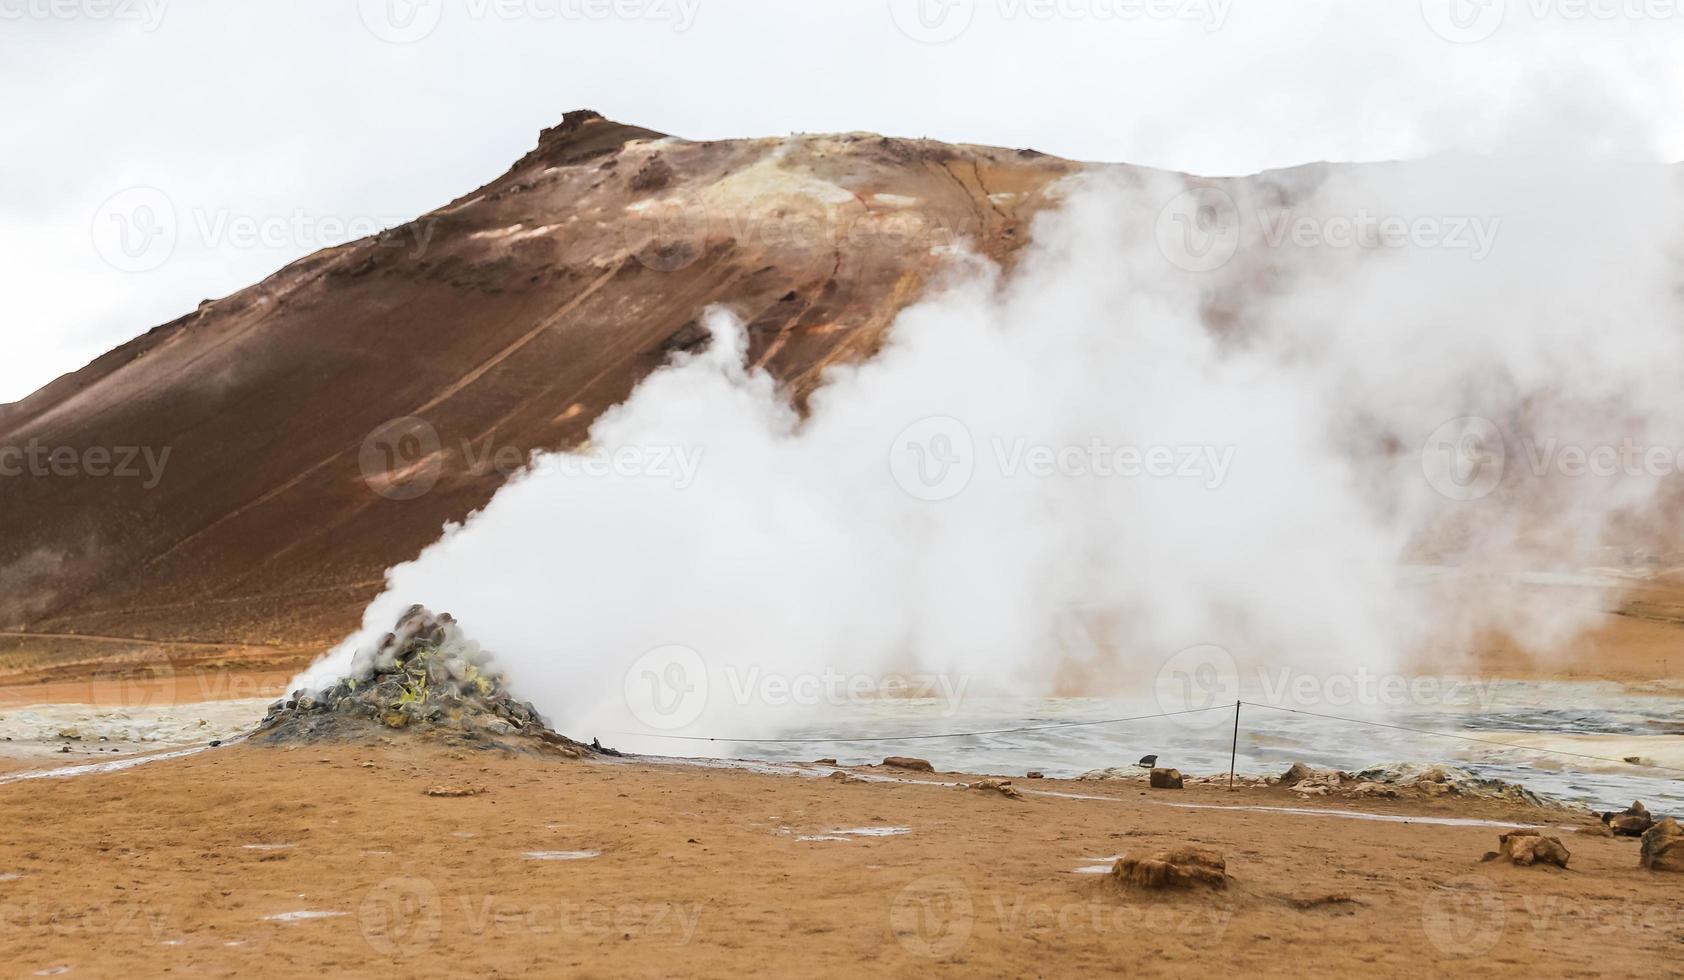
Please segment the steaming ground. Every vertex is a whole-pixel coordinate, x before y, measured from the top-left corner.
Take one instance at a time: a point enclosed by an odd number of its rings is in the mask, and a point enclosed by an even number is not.
[[[539,458],[484,508],[389,576],[362,627],[301,678],[305,687],[329,684],[413,602],[452,612],[509,673],[517,689],[567,731],[769,735],[846,707],[845,696],[796,705],[777,693],[804,684],[883,687],[895,676],[972,695],[1109,695],[1149,690],[1180,650],[1214,644],[1241,666],[1282,665],[1316,676],[1397,671],[1414,650],[1456,651],[1497,629],[1539,656],[1566,656],[1601,608],[1519,597],[1472,573],[1432,591],[1410,587],[1400,569],[1421,561],[1479,572],[1641,564],[1640,543],[1675,539],[1661,466],[1586,476],[1570,455],[1628,444],[1677,453],[1684,407],[1674,394],[1684,367],[1676,310],[1677,175],[1666,169],[1450,159],[1330,173],[1318,167],[1191,185],[1169,175],[1125,177],[1097,168],[1069,186],[1066,206],[1036,223],[1033,243],[1010,276],[971,256],[955,256],[948,278],[900,317],[885,348],[867,364],[834,370],[803,418],[764,371],[745,365],[746,331],[729,309],[708,311],[711,345],[655,374],[593,426],[588,448]]]

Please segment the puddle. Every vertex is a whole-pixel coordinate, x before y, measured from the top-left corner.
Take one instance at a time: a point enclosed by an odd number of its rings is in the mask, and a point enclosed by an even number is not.
[[[1079,874],[1109,874],[1113,869],[1116,861],[1120,859],[1122,854],[1108,857],[1085,857],[1084,860],[1104,863],[1096,863],[1075,868],[1072,873]]]
[[[258,851],[276,851],[294,848],[296,845],[288,843],[258,843],[242,845],[242,849]]]
[[[0,883],[19,880],[24,876],[18,873],[0,873]]]
[[[1680,689],[1676,680],[1637,686],[1598,681],[1492,681],[1450,675],[1418,678],[1439,693],[1420,704],[1365,711],[1330,704],[1308,710],[1352,717],[1346,720],[1265,708],[1278,694],[1266,684],[1241,692],[1246,700],[1236,761],[1239,774],[1272,776],[1294,762],[1353,771],[1403,760],[1450,764],[1597,810],[1622,809],[1637,798],[1658,812],[1684,809],[1684,783],[1672,769],[1684,769],[1684,724],[1677,718]],[[1102,720],[1154,712],[1157,705],[1113,698],[965,698],[965,711],[950,715],[947,704],[921,699],[883,699],[821,724],[794,717],[780,733],[788,742],[733,743],[723,738],[701,750],[725,756],[752,751],[761,761],[689,760],[683,764],[826,777],[837,767],[810,762],[815,756],[863,765],[904,751],[903,739],[952,730],[979,730],[974,737],[930,740],[920,751],[940,772],[1009,775],[1033,768],[1052,778],[1073,778],[1091,770],[1119,766],[1150,751],[1174,751],[1173,763],[1184,773],[1226,773],[1236,748],[1231,725],[1198,732],[1153,719],[1131,726],[1103,725]],[[618,747],[634,751],[645,745],[659,755],[673,744],[650,734]],[[1491,744],[1445,739],[1428,733],[1487,740]],[[860,742],[860,730],[876,731],[878,741]],[[859,771],[854,776],[869,780],[888,773]]]
[[[904,835],[910,832],[911,828],[907,827],[885,826],[887,827],[867,827],[830,830],[822,834],[796,836],[797,841],[844,841],[859,837],[884,837]]]
[[[33,976],[50,976],[59,975],[67,973],[71,970],[71,966],[65,965],[36,971]]]
[[[524,857],[529,860],[542,861],[567,861],[591,859],[600,856],[601,851],[585,850],[578,851],[537,851],[525,852]]]
[[[349,913],[334,911],[310,910],[301,910],[274,914],[263,917],[263,921],[290,923],[340,917],[345,916]]]

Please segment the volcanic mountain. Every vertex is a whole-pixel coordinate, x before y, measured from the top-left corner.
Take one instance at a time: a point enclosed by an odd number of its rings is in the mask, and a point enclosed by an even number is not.
[[[747,325],[747,358],[802,406],[831,366],[861,362],[880,349],[897,314],[920,297],[957,251],[972,251],[1010,270],[1029,240],[1035,217],[1064,201],[1073,176],[1098,169],[1040,153],[857,133],[694,142],[576,111],[539,135],[538,145],[492,182],[397,229],[310,255],[257,284],[156,328],[14,404],[0,406],[0,448],[106,452],[114,466],[138,452],[160,465],[154,479],[60,476],[48,471],[4,479],[0,512],[0,682],[73,677],[116,663],[162,659],[173,670],[228,661],[295,667],[354,630],[391,566],[414,558],[447,525],[481,509],[534,452],[580,447],[596,418],[677,354],[708,344],[703,311],[722,305]],[[1633,677],[1665,676],[1684,608],[1675,573],[1626,590],[1617,645],[1634,651]],[[1258,208],[1289,206],[1357,168],[1317,164],[1245,178],[1209,180],[1106,164],[1105,172],[1158,193],[1213,186]],[[1217,334],[1242,323],[1243,288],[1263,297],[1282,280],[1278,249],[1253,248],[1200,288],[1201,315]],[[1678,535],[1671,527],[1632,535],[1654,560]],[[1496,642],[1492,663],[1513,663],[1511,644]],[[1204,211],[1175,217],[1206,224]]]
[[[0,445],[169,451],[160,479],[8,479],[0,522],[0,666],[29,673],[108,659],[140,641],[169,644],[172,658],[215,657],[233,649],[315,650],[351,629],[390,565],[413,557],[443,526],[483,506],[530,452],[578,445],[597,416],[678,351],[707,342],[697,315],[710,304],[725,304],[748,324],[751,361],[778,377],[797,401],[816,386],[827,365],[869,357],[898,311],[916,298],[948,250],[963,244],[1008,266],[1037,212],[1056,200],[1055,182],[1081,168],[1041,153],[852,134],[693,143],[577,110],[540,135],[538,146],[492,182],[395,230],[308,256],[259,283],[156,328],[0,411]]]

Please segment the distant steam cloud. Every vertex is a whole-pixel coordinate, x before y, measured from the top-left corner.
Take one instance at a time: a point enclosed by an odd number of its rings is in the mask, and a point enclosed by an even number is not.
[[[1512,594],[1503,576],[1456,576],[1424,589],[1420,569],[1446,565],[1499,573],[1633,562],[1666,523],[1665,474],[1564,470],[1560,454],[1623,444],[1677,452],[1684,437],[1683,358],[1674,239],[1681,210],[1676,176],[1666,168],[1449,159],[1407,164],[1294,170],[1240,180],[1188,182],[1168,174],[1098,168],[1071,185],[1064,208],[1043,217],[1012,275],[969,257],[898,320],[886,349],[867,363],[834,370],[802,418],[766,373],[745,366],[746,334],[730,310],[708,312],[711,346],[656,373],[592,427],[591,452],[683,450],[700,463],[683,486],[662,475],[538,464],[413,561],[392,569],[362,628],[305,675],[310,686],[331,682],[413,602],[451,613],[505,665],[518,692],[575,735],[672,728],[696,734],[767,734],[811,714],[812,704],[765,697],[764,679],[916,677],[927,687],[1030,694],[1138,692],[1179,649],[1216,643],[1244,661],[1313,670],[1397,669],[1419,648],[1456,648],[1484,629],[1505,629],[1543,653],[1565,644],[1598,613]],[[686,702],[679,726],[656,726],[628,693],[648,679]]]

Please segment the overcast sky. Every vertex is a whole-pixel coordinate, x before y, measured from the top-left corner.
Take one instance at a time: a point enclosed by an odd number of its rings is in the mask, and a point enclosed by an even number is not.
[[[1684,159],[1684,0],[745,0],[0,0],[0,333],[0,401],[14,400],[132,336],[260,279],[299,256],[419,214],[501,173],[567,110],[587,106],[624,121],[695,139],[855,129],[1038,149],[1080,159],[1135,162],[1208,173],[1241,173],[1307,161],[1412,157],[1453,148],[1487,152],[1565,144],[1598,156]],[[124,249],[123,234],[155,245]]]

